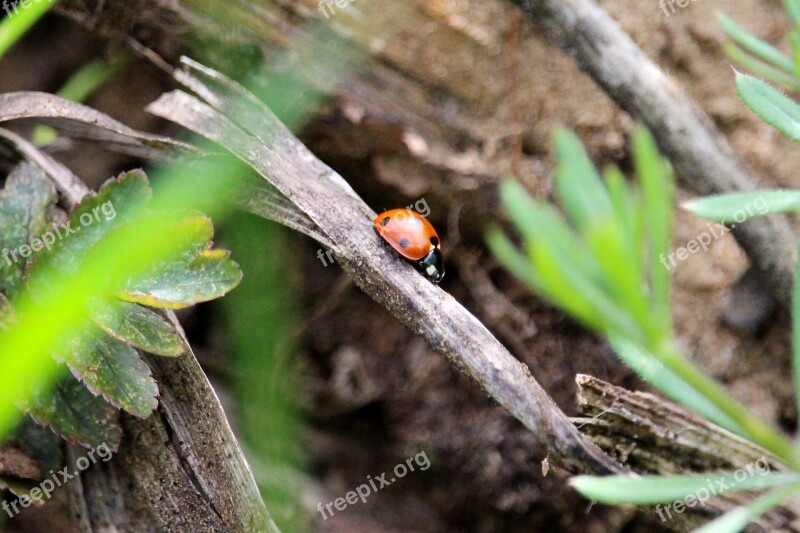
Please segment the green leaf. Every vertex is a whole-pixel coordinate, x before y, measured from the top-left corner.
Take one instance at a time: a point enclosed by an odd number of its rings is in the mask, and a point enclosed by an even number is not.
[[[89,250],[116,228],[130,220],[134,213],[143,209],[153,195],[145,174],[140,171],[132,171],[106,181],[95,195],[88,196],[70,213],[68,222],[56,231],[55,245],[49,250],[44,251],[37,259],[63,271],[71,272],[76,270]]]
[[[640,256],[645,247],[644,237],[641,216],[637,206],[639,200],[635,191],[629,186],[625,177],[617,167],[611,166],[605,169],[604,177],[614,212],[619,223],[627,232],[628,236],[626,240],[632,251],[633,256],[629,259],[636,262],[641,266]]]
[[[93,320],[107,333],[114,337],[148,353],[165,356],[178,356],[184,353],[185,347],[181,336],[172,324],[158,312],[136,304],[120,301],[114,301],[104,302],[98,299],[92,313]]]
[[[737,72],[736,77],[737,88],[741,98],[755,114],[793,140],[800,141],[800,106],[779,91],[763,81],[748,75]]]
[[[634,163],[642,187],[643,201],[641,208],[649,244],[650,257],[649,264],[653,311],[658,323],[667,331],[670,323],[669,298],[669,274],[659,263],[662,256],[668,254],[671,240],[673,193],[672,175],[659,154],[656,144],[649,132],[642,126],[636,126],[632,138]]]
[[[20,423],[8,441],[14,443],[26,453],[37,460],[43,473],[55,469],[63,463],[62,440],[50,430],[37,423],[27,415]]]
[[[545,296],[571,314],[591,327],[607,334],[615,334],[641,342],[645,341],[640,329],[627,311],[595,285],[576,267],[574,260],[559,253],[551,241],[542,241],[534,244],[529,251],[529,258],[535,270],[542,280]]]
[[[783,0],[783,4],[785,9],[789,15],[792,21],[796,27],[800,26],[800,0]]]
[[[630,234],[614,219],[599,219],[587,229],[585,237],[589,248],[600,265],[607,283],[613,287],[613,293],[609,295],[621,303],[644,331],[650,336],[654,335],[652,324],[652,310],[646,301],[642,289],[643,273],[636,268],[641,264],[631,260],[634,253],[627,238]]]
[[[693,496],[696,504],[698,492],[704,489],[708,497],[713,496],[715,487],[721,482],[726,487],[725,494],[753,490],[757,490],[799,482],[800,476],[794,473],[771,473],[766,466],[763,473],[756,470],[753,464],[754,475],[749,475],[745,469],[740,470],[747,475],[740,481],[736,480],[735,473],[706,473],[693,475],[649,476],[618,475],[601,477],[580,475],[570,479],[570,484],[587,499],[609,504],[651,505],[683,500],[688,496]]]
[[[581,142],[573,133],[563,129],[559,129],[554,136],[555,149],[558,162],[555,178],[555,186],[558,198],[574,224],[582,231],[589,227],[593,220],[606,218],[612,214],[612,208],[608,195],[600,177]]]
[[[71,339],[58,358],[66,362],[75,375],[95,394],[101,395],[111,404],[139,417],[146,418],[158,405],[158,387],[151,375],[150,369],[131,346],[108,335],[97,327],[89,329],[84,336]]]
[[[717,16],[720,24],[724,31],[743,49],[750,53],[754,56],[790,74],[794,74],[794,62],[779,50],[765,41],[757,37],[738,25],[733,20],[720,13]]]
[[[524,255],[518,250],[507,236],[498,227],[493,227],[488,232],[486,238],[487,246],[494,256],[515,276],[521,281],[527,284],[533,290],[542,292],[542,282]]]
[[[37,393],[32,401],[19,406],[39,423],[49,427],[57,434],[70,441],[89,448],[94,448],[104,444],[114,451],[118,449],[121,439],[121,429],[118,422],[118,411],[99,397],[93,395],[69,373],[65,372],[63,378],[49,391]]]
[[[205,251],[190,261],[186,260],[174,262],[159,267],[158,271],[148,276],[135,280],[121,296],[123,300],[139,303],[155,307],[175,309],[183,308],[197,303],[214,299],[222,296],[237,286],[241,280],[242,274],[237,264],[230,259],[228,252],[221,250]]]
[[[744,529],[748,523],[772,509],[794,494],[800,489],[800,485],[795,484],[789,487],[783,488],[763,496],[753,501],[746,505],[738,507],[726,513],[720,517],[709,522],[701,528],[695,530],[694,533],[736,533]]]
[[[22,163],[7,178],[5,187],[0,193],[0,290],[10,297],[18,290],[28,261],[34,252],[33,248],[40,248],[43,244],[40,238],[51,229],[48,217],[48,209],[58,200],[55,188],[42,171],[31,165]]]
[[[792,322],[793,369],[794,375],[795,400],[798,408],[798,413],[800,413],[800,254],[798,256],[795,267],[795,276],[793,292],[791,318]]]
[[[683,208],[700,217],[710,220],[727,223],[740,223],[750,219],[769,214],[800,211],[800,191],[790,190],[761,190],[757,191],[740,192],[708,196],[695,199],[682,204]]]
[[[46,2],[32,2],[27,4],[28,8],[20,9],[13,16],[3,17],[0,21],[0,57],[4,56],[7,51],[20,39],[21,39],[36,22],[41,17],[51,8],[56,4],[52,1]],[[16,10],[16,4],[14,6]]]
[[[605,281],[602,271],[596,260],[574,232],[552,206],[534,201],[520,184],[511,178],[501,183],[500,194],[504,206],[528,247],[537,246],[539,242],[544,246],[551,247],[560,258],[571,259],[573,269],[578,271],[582,277],[599,286]]]
[[[762,61],[745,52],[733,43],[725,43],[724,48],[726,55],[735,63],[759,77],[767,79],[784,87],[791,90],[796,90],[800,88],[800,80],[797,79],[794,74],[789,74]]]
[[[740,435],[747,435],[742,427],[730,417],[712,403],[702,392],[695,389],[670,370],[652,354],[633,343],[620,337],[611,336],[608,340],[617,354],[623,362],[654,387],[663,393],[722,427]]]

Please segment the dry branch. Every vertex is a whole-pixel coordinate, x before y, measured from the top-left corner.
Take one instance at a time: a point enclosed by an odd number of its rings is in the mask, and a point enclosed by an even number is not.
[[[301,212],[331,244],[337,261],[361,289],[384,306],[407,327],[427,340],[433,348],[448,358],[456,367],[479,383],[487,393],[538,436],[557,460],[573,471],[608,473],[621,471],[620,467],[583,438],[530,373],[529,369],[513,357],[480,322],[447,293],[428,282],[383,245],[372,229],[371,219],[376,215],[356,194],[344,179],[314,156],[277,118],[268,108],[238,85],[217,73],[184,59],[188,71],[180,79],[194,78],[192,85],[204,84],[214,96],[208,104],[180,90],[166,94],[148,108],[150,112],[173,121],[225,147],[252,167]]]
[[[673,80],[669,78],[593,0],[514,0],[543,31],[547,39],[570,55],[616,103],[651,130],[661,150],[671,161],[679,177],[699,194],[707,194],[754,190],[758,182],[754,172],[733,150],[711,120]],[[733,234],[760,273],[773,296],[786,307],[790,307],[794,273],[795,239],[787,220],[779,215],[756,219],[733,229]]]

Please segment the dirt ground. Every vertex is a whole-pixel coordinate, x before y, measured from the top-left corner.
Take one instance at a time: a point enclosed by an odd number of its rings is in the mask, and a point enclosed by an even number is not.
[[[574,413],[575,373],[586,373],[631,389],[648,388],[617,361],[607,344],[513,282],[487,254],[479,232],[458,214],[482,212],[480,220],[503,217],[491,192],[498,179],[513,171],[541,198],[550,194],[552,161],[549,138],[556,125],[565,125],[580,134],[596,163],[630,166],[626,143],[632,122],[565,55],[543,43],[527,21],[520,22],[517,53],[509,54],[509,31],[516,11],[498,0],[441,0],[416,4],[419,18],[430,24],[429,41],[423,44],[408,36],[404,46],[382,52],[388,60],[422,79],[435,79],[467,112],[474,134],[457,153],[444,154],[442,167],[409,176],[412,163],[398,152],[397,143],[414,144],[410,129],[377,145],[370,134],[346,136],[357,129],[350,117],[359,110],[356,96],[339,98],[305,128],[302,139],[347,179],[374,209],[403,206],[425,197],[431,208],[430,219],[443,235],[448,274],[442,286],[487,324],[566,411]],[[556,468],[543,477],[541,463],[545,456],[532,435],[443,359],[352,285],[336,266],[323,267],[317,257],[318,244],[298,237],[296,243],[307,332],[303,341],[312,471],[322,494],[335,497],[423,451],[434,466],[395,483],[364,505],[356,505],[326,520],[316,515],[315,528],[328,532],[415,531],[550,531],[591,532],[660,530],[654,519],[626,509],[592,506],[565,485],[566,476]],[[604,1],[600,2],[652,59],[683,85],[758,173],[763,187],[800,187],[800,150],[751,114],[736,96],[730,63],[722,51],[723,35],[714,17],[720,10],[758,35],[785,49],[788,21],[778,0],[696,0],[669,17],[654,2]],[[779,311],[757,335],[733,331],[720,322],[729,289],[747,268],[747,260],[729,234],[714,242],[708,252],[691,256],[673,270],[673,314],[684,351],[718,378],[759,415],[792,431],[797,426],[790,376],[788,318]],[[70,23],[52,16],[10,58],[18,75],[0,78],[0,91],[57,89],[66,76],[102,45]],[[134,127],[164,132],[163,125],[140,110],[170,86],[163,73],[139,63],[102,90],[88,103]],[[71,154],[64,160],[79,174],[98,183],[132,162],[108,156],[101,158]],[[677,209],[673,245],[680,247],[706,230],[706,223]],[[385,117],[370,117],[377,133],[392,132],[393,122]],[[462,54],[449,47],[458,32],[471,52]],[[522,151],[518,162],[510,154],[520,134]],[[54,52],[47,59],[38,56],[45,45]],[[681,187],[680,201],[694,195]],[[34,72],[24,65],[43,65]]]

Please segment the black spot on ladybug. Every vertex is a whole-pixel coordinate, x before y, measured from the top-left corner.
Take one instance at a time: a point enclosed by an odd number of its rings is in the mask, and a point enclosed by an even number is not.
[[[386,226],[389,222],[392,219],[389,217],[384,217],[381,221],[381,226]]]
[[[400,246],[404,248],[408,246],[410,242],[409,239],[405,238],[404,238],[399,241]]]
[[[438,237],[434,236],[433,236],[431,237],[430,238],[430,243],[435,247],[439,246],[440,241],[439,241]]]

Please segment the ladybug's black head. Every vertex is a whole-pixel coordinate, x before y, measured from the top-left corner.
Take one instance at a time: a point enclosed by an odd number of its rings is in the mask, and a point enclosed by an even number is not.
[[[441,251],[438,247],[432,249],[424,258],[415,263],[417,269],[430,281],[435,284],[440,283],[444,276],[445,272],[443,266],[443,260]]]

